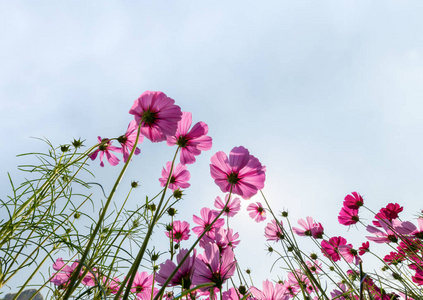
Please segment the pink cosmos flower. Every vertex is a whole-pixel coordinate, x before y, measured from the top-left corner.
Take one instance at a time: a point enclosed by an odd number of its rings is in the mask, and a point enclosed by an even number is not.
[[[65,284],[68,282],[72,274],[77,267],[79,263],[78,261],[73,262],[71,266],[65,264],[62,258],[58,258],[54,264],[53,265],[53,269],[59,272],[54,273],[50,281],[54,284],[58,286]],[[93,277],[92,273],[88,272],[82,280],[82,283],[87,286],[94,286],[95,284],[94,275]],[[81,277],[85,271],[82,269],[79,276]]]
[[[416,227],[411,234],[420,239],[423,239],[423,218],[419,217],[417,220],[418,226],[418,228]]]
[[[264,188],[265,174],[265,167],[260,163],[258,159],[251,155],[247,149],[241,146],[232,149],[229,155],[229,160],[225,153],[221,151],[218,152],[212,156],[210,167],[212,177],[223,192],[228,192],[232,189],[232,193],[239,195],[244,199],[248,199],[255,195],[260,190]]]
[[[265,220],[266,218],[266,212],[261,203],[259,202],[255,202],[257,203],[252,203],[247,207],[247,211],[250,211],[249,216],[257,222],[257,223]]]
[[[273,283],[266,279],[262,284],[263,287],[261,291],[255,287],[250,287],[250,291],[252,294],[256,299],[265,300],[287,300],[290,298],[288,294],[286,296],[285,293],[285,289],[283,285],[278,283],[273,284]]]
[[[141,122],[141,133],[153,142],[158,142],[166,140],[167,136],[174,136],[176,132],[179,120],[180,122],[182,115],[180,107],[174,104],[174,100],[168,97],[162,92],[145,91],[135,102],[129,112],[129,113],[135,116],[135,120],[139,125]]]
[[[136,140],[138,127],[136,122],[135,121],[131,121],[125,134],[121,136],[117,139],[119,143],[120,143],[122,147],[121,152],[122,150],[124,162],[126,162],[129,156],[129,154],[132,150],[134,146]],[[135,150],[134,154],[137,155],[141,152],[138,146]],[[138,144],[142,142],[144,137],[140,134],[138,141]]]
[[[228,193],[225,197],[225,201],[224,203],[218,195],[216,198],[214,204],[215,207],[220,210],[224,209],[225,208],[225,211],[223,214],[229,217],[233,217],[234,216],[240,211],[241,207],[239,198],[233,198],[232,196],[226,208],[225,205],[228,201],[229,195]]]
[[[338,237],[333,237],[328,240],[330,241],[322,240],[321,245],[321,250],[323,254],[327,257],[331,259],[335,262],[340,260],[339,252],[338,247],[342,245],[346,245],[347,243],[346,239],[340,236]]]
[[[95,160],[99,152],[100,154],[100,166],[104,168],[104,164],[103,160],[104,154],[105,154],[108,161],[112,166],[116,166],[119,162],[120,160],[112,153],[110,152],[112,151],[120,153],[122,149],[111,145],[112,141],[108,139],[102,139],[99,135],[98,138],[98,143],[102,143],[97,150],[93,152],[90,156],[91,160]]]
[[[343,225],[349,226],[350,225],[356,224],[359,220],[358,213],[358,209],[353,209],[343,206],[345,207],[342,207],[338,217],[338,222]]]
[[[216,244],[218,247],[220,252],[224,251],[229,247],[233,249],[240,243],[239,236],[238,232],[234,234],[232,229],[230,227],[228,230],[221,227],[219,228],[215,228],[211,231],[200,240],[200,247],[205,248],[206,245],[210,243]]]
[[[288,276],[288,280],[292,285],[298,287],[296,288],[300,289],[304,288],[305,291],[310,294],[314,291],[314,289],[310,282],[309,278],[305,275],[302,272],[302,270],[296,269],[294,273],[293,272],[289,272],[287,276]]]
[[[318,274],[323,270],[322,267],[322,263],[321,263],[317,260],[313,260],[315,261],[306,261],[306,264],[312,273],[317,274]]]
[[[387,219],[387,220],[391,221],[398,218],[398,214],[403,211],[403,207],[396,203],[395,204],[391,203],[389,203],[385,208],[381,208],[379,212],[378,212],[374,218],[379,219],[375,221],[373,221],[374,226],[381,227],[381,225],[380,225],[378,220],[383,219]]]
[[[282,221],[278,221],[278,224],[273,218],[270,223],[269,222],[265,228],[265,236],[267,239],[267,241],[273,241],[277,242],[282,239],[284,238],[284,236],[281,228],[283,225]]]
[[[359,247],[359,255],[361,256],[365,254],[367,252],[369,252],[369,245],[370,245],[368,241],[364,242],[363,242],[361,247]]]
[[[105,277],[103,277],[103,283],[105,288],[106,294],[116,294],[118,291],[120,287],[120,279],[117,277],[112,278],[114,279],[108,279]]]
[[[228,279],[235,273],[236,263],[232,249],[228,247],[221,255],[217,245],[209,243],[209,244],[205,246],[205,251],[203,255],[198,255],[196,261],[195,271],[193,279],[193,284],[198,285],[206,283],[213,282],[215,286],[202,288],[203,291],[207,290],[214,287],[220,289],[227,279]]]
[[[393,264],[396,265],[404,260],[405,260],[405,258],[402,254],[392,251],[382,259],[389,265]]]
[[[181,151],[180,156],[180,160],[183,165],[187,164],[191,164],[196,161],[195,156],[201,155],[201,151],[206,151],[211,149],[212,145],[212,137],[207,136],[208,130],[208,126],[204,122],[200,122],[196,123],[190,131],[188,131],[191,126],[192,122],[192,114],[188,112],[182,112],[182,118],[179,122],[177,128],[175,136],[167,136],[167,143],[169,146],[178,145]]]
[[[148,275],[148,273],[146,272],[140,272],[142,273],[137,272],[134,279],[131,290],[131,292],[137,293],[135,294],[141,299],[146,300],[151,298],[152,293],[156,294],[159,291],[155,287],[153,292],[153,275]]]
[[[224,292],[223,292],[222,296],[222,300],[238,300],[242,298],[243,296],[235,288],[231,287],[230,289]]]
[[[369,225],[366,228],[367,231],[375,235],[376,236],[366,236],[366,238],[377,243],[383,243],[398,242],[398,236],[405,237],[413,232],[412,226],[413,224],[407,221],[402,223],[398,218],[391,221],[386,219],[382,219],[377,223],[385,230],[383,231],[373,226]]]
[[[176,273],[167,286],[176,286],[180,285],[184,289],[189,289],[192,283],[192,279],[194,272],[195,268],[194,264],[196,259],[196,251],[194,248],[193,255],[188,257],[181,266]],[[168,259],[165,263],[160,264],[160,269],[158,273],[156,273],[156,281],[161,285],[163,285],[177,266],[182,260],[184,256],[188,253],[188,249],[181,249],[177,256],[176,255],[177,264]]]
[[[170,189],[173,191],[177,190],[179,188],[187,188],[191,185],[187,182],[190,178],[190,174],[186,167],[186,166],[183,165],[178,163],[177,165],[173,167],[171,178],[168,187]],[[166,186],[167,181],[169,177],[170,170],[172,165],[172,162],[167,162],[166,164],[166,168],[163,168],[162,172],[162,176],[159,180],[161,184],[162,187]]]
[[[205,207],[200,210],[201,218],[195,215],[193,215],[193,219],[194,223],[200,225],[193,228],[192,227],[192,231],[198,235],[196,236],[200,236],[203,232],[212,222],[215,219],[218,214],[217,212],[213,211],[206,207]],[[212,226],[211,226],[209,231],[213,231],[215,227],[216,228],[223,227],[225,223],[224,219],[219,218]]]
[[[298,219],[298,223],[303,229],[298,228],[294,227],[292,229],[297,235],[302,236],[311,236],[316,239],[318,239],[322,238],[323,234],[323,228],[321,224],[322,223],[315,223],[311,216],[306,216],[306,221],[302,219]]]
[[[347,244],[345,245],[340,245],[338,248],[339,254],[349,263],[353,263],[356,265],[358,265],[361,260],[358,254],[357,250],[353,249],[352,244]]]
[[[167,237],[172,238],[173,238],[173,241],[179,244],[182,240],[188,240],[190,236],[189,232],[190,232],[189,228],[190,224],[189,223],[185,221],[180,222],[182,221],[176,220],[178,221],[174,221],[171,225],[172,227],[172,231],[167,231],[165,232]]]
[[[363,200],[362,196],[359,193],[355,192],[350,193],[352,194],[347,195],[344,199],[343,205],[348,208],[353,209],[359,209],[363,204]]]

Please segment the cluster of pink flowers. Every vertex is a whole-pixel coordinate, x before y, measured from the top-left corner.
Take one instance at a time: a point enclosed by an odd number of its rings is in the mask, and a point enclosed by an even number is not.
[[[237,270],[237,262],[234,251],[240,242],[239,234],[229,227],[228,220],[241,211],[241,201],[235,194],[247,201],[264,188],[266,167],[243,146],[232,148],[228,155],[220,150],[211,157],[210,172],[215,183],[225,195],[224,200],[219,196],[215,198],[214,209],[203,207],[199,216],[193,215],[194,228],[187,221],[173,219],[166,227],[165,234],[169,239],[171,259],[167,259],[150,274],[146,271],[137,273],[130,290],[139,299],[152,299],[159,291],[157,286],[171,290],[166,291],[163,298],[170,299],[174,298],[175,286],[185,291],[191,290],[190,299],[216,299],[219,292],[222,300],[247,299],[272,300],[287,300],[302,296],[309,299],[318,299],[323,290],[320,286],[321,278],[327,273],[322,266],[333,266],[329,270],[341,270],[340,264],[345,263],[347,267],[343,282],[339,282],[330,294],[334,299],[359,299],[354,282],[345,278],[359,278],[372,299],[397,299],[403,296],[398,292],[387,292],[369,274],[363,275],[363,255],[370,251],[370,242],[390,245],[392,251],[383,258],[387,268],[400,265],[409,269],[412,281],[418,286],[423,285],[423,218],[418,218],[416,227],[412,222],[399,220],[399,213],[404,209],[399,204],[390,203],[376,214],[372,224],[365,227],[371,235],[357,249],[342,236],[327,236],[322,225],[309,216],[298,221],[299,227],[292,227],[292,233],[285,230],[283,221],[273,218],[266,225],[264,235],[267,240],[282,245],[287,254],[282,258],[298,258],[302,255],[294,236],[307,237],[315,242],[322,254],[320,258],[315,254],[295,260],[300,262],[298,268],[291,264],[286,279],[272,282],[267,279],[263,282],[261,289],[252,285],[226,288]],[[111,165],[118,165],[119,159],[111,152],[122,153],[124,162],[128,161],[130,153],[135,146],[139,130],[138,144],[145,137],[153,142],[167,141],[167,145],[174,146],[180,151],[179,162],[168,161],[159,180],[160,185],[175,191],[188,188],[190,176],[186,166],[194,163],[198,155],[212,147],[212,139],[208,135],[208,126],[202,121],[192,126],[192,114],[183,111],[164,93],[147,91],[136,100],[129,112],[135,119],[129,124],[127,132],[118,138],[121,148],[112,145],[112,140],[98,137],[99,147],[89,157],[94,160],[99,155],[102,167],[104,155]],[[343,205],[338,216],[338,222],[342,225],[349,226],[363,223],[359,216],[359,209],[364,206],[363,197],[356,191],[344,197]],[[92,286],[102,283],[110,294],[116,294],[119,289],[121,280],[116,277],[109,279],[95,269],[87,271],[84,267],[80,275],[83,285]],[[78,265],[77,260],[68,267],[60,257],[53,265],[54,273],[50,281],[59,287],[65,287],[72,273]],[[247,212],[256,223],[266,220],[267,214],[274,216],[271,209],[256,201],[248,205]],[[191,230],[196,236],[199,247],[190,251],[180,245],[189,240]],[[140,154],[140,149],[136,148],[133,154]],[[269,246],[269,251],[274,252],[273,246]]]

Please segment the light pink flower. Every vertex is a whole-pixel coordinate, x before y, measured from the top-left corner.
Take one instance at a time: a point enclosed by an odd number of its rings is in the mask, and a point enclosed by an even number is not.
[[[188,257],[181,266],[176,273],[167,286],[176,286],[181,285],[183,289],[188,289],[191,287],[193,274],[195,269],[194,265],[196,257],[196,250],[194,249],[193,255]],[[184,256],[188,253],[188,249],[181,249],[177,256],[176,255],[177,264],[168,259],[165,263],[160,264],[160,269],[158,273],[156,273],[156,281],[161,285],[163,285],[177,266],[182,260]]]
[[[165,232],[167,237],[172,238],[173,238],[174,242],[179,243],[183,240],[188,240],[190,236],[189,231],[190,233],[189,226],[190,226],[188,222],[184,221],[180,222],[182,221],[176,220],[178,221],[174,221],[171,225],[172,227],[172,231],[167,231]]]
[[[179,120],[180,122],[182,115],[180,107],[174,104],[174,100],[168,97],[162,92],[146,91],[135,101],[129,113],[135,116],[135,120],[139,125],[141,122],[141,133],[153,142],[158,142],[166,140],[167,136],[174,136],[176,132]]]
[[[261,203],[259,202],[255,202],[257,203],[252,203],[247,207],[247,211],[250,211],[249,216],[257,222],[260,222],[265,220],[266,218],[266,212]]]
[[[361,260],[358,254],[357,250],[353,249],[352,244],[348,244],[344,245],[340,245],[338,248],[338,250],[341,256],[349,263],[353,263],[356,265],[358,265]]]
[[[220,252],[221,252],[225,251],[227,247],[231,247],[233,250],[240,243],[239,236],[238,232],[234,234],[232,229],[230,227],[228,230],[221,227],[218,228],[214,228],[214,230],[210,231],[208,235],[203,236],[203,237],[200,241],[200,247],[205,248],[206,245],[210,243],[216,244],[219,248]]]
[[[228,248],[221,254],[217,245],[209,243],[206,247],[203,255],[198,255],[196,261],[195,271],[193,279],[193,284],[198,285],[206,283],[213,282],[215,286],[202,288],[203,291],[210,289],[215,287],[220,289],[227,279],[231,277],[235,273],[236,263],[232,249]]]
[[[248,199],[255,195],[260,190],[264,188],[265,174],[265,167],[254,156],[250,155],[248,150],[241,146],[232,149],[229,155],[229,160],[225,153],[221,151],[218,152],[212,156],[210,167],[212,177],[223,192],[228,192],[232,189],[232,193],[239,195],[244,199]]]
[[[54,273],[50,281],[54,284],[59,286],[63,284],[67,284],[67,283],[75,269],[77,268],[79,263],[78,261],[74,261],[71,266],[65,264],[62,258],[58,258],[53,265],[53,269],[59,272]],[[94,277],[91,272],[88,272],[84,277],[82,280],[82,283],[87,286],[94,286],[95,282]],[[81,270],[79,277],[83,276],[84,270],[84,266]]]
[[[99,152],[100,154],[100,166],[104,168],[104,164],[103,160],[104,154],[105,154],[108,161],[112,166],[116,166],[119,162],[120,160],[112,153],[110,152],[112,151],[120,153],[122,149],[111,145],[112,141],[108,139],[102,139],[99,135],[98,137],[98,143],[102,143],[97,150],[96,150],[91,154],[90,155],[91,160],[95,160]]]
[[[285,295],[285,289],[283,285],[278,283],[273,284],[273,283],[266,279],[262,284],[263,287],[261,291],[255,287],[250,287],[250,291],[252,294],[256,299],[265,300],[287,300],[290,298],[288,294]]]
[[[114,279],[108,279],[105,277],[103,277],[103,283],[107,294],[116,294],[118,291],[120,287],[120,279],[117,277],[112,278]]]
[[[284,236],[281,228],[283,225],[282,221],[278,221],[278,225],[274,219],[269,222],[265,228],[265,236],[267,239],[267,241],[274,241],[276,242],[284,238]]]
[[[318,223],[314,222],[313,218],[307,215],[306,220],[306,221],[303,219],[299,219],[297,222],[303,229],[298,228],[294,227],[292,228],[293,232],[300,236],[311,236],[316,239],[322,238],[323,234],[323,228],[321,224],[322,223]]]
[[[186,166],[183,165],[178,163],[177,165],[173,167],[171,178],[168,187],[170,189],[173,191],[177,190],[179,188],[187,188],[191,185],[188,182],[190,178],[190,174],[186,167]],[[167,181],[169,177],[170,170],[172,165],[172,162],[167,162],[166,164],[166,168],[163,168],[162,172],[162,176],[159,180],[161,184],[162,187],[166,186]]]
[[[135,121],[131,121],[125,134],[117,138],[118,141],[121,145],[122,149],[121,150],[123,154],[123,158],[124,162],[126,162],[129,156],[129,154],[132,150],[134,146],[136,140],[138,127],[136,122]],[[134,154],[137,155],[141,152],[138,146],[135,150]],[[138,144],[142,142],[144,137],[140,134],[138,141]]]
[[[385,230],[383,231],[373,226],[369,225],[366,228],[367,231],[375,235],[376,236],[366,236],[366,238],[377,243],[384,243],[397,242],[399,236],[404,237],[411,234],[413,231],[413,225],[415,229],[415,226],[411,222],[405,221],[407,222],[402,222],[398,219],[394,219],[391,221],[387,219],[380,219],[378,222],[381,227]]]
[[[205,229],[209,226],[218,214],[217,212],[213,211],[206,207],[205,207],[200,210],[201,218],[195,215],[193,215],[193,219],[194,223],[200,225],[193,228],[192,227],[192,231],[197,234],[197,236],[201,235]],[[225,222],[224,219],[219,218],[212,226],[211,225],[210,231],[214,231],[214,228],[218,228],[224,226]]]
[[[243,295],[239,293],[239,291],[232,287],[230,289],[224,292],[223,292],[222,296],[222,300],[237,300],[242,299]]]
[[[171,146],[174,145],[178,145],[181,151],[180,154],[180,160],[183,165],[187,164],[191,164],[196,161],[195,156],[201,155],[201,151],[211,150],[212,144],[212,137],[207,136],[208,130],[208,126],[203,122],[197,122],[189,132],[192,122],[192,114],[188,112],[182,112],[182,119],[179,121],[175,136],[167,136],[167,144]]]
[[[235,198],[231,196],[231,198],[223,214],[229,217],[233,217],[234,216],[240,211],[241,207],[239,198]],[[222,210],[225,206],[225,205],[228,201],[229,194],[228,193],[225,197],[225,201],[224,203],[218,195],[215,200],[214,205],[217,209]]]

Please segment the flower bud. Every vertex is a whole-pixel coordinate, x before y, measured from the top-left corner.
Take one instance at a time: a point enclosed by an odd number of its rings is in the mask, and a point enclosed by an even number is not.
[[[132,189],[133,188],[137,188],[139,185],[138,181],[132,181],[131,184]]]
[[[64,153],[69,151],[70,145],[61,145],[60,147],[62,152]]]
[[[74,218],[77,219],[79,219],[81,214],[79,212],[75,212],[74,214]]]
[[[173,197],[176,199],[181,199],[183,195],[182,191],[180,189],[176,189],[173,193]]]
[[[169,216],[173,216],[176,215],[177,210],[176,209],[171,207],[171,208],[168,209],[167,212]]]
[[[241,285],[242,286],[239,286],[238,290],[241,295],[245,295],[247,292],[247,290],[245,286]]]
[[[77,141],[75,138],[72,142],[72,146],[73,145],[75,149],[77,149],[83,146],[83,142],[85,141],[81,141],[80,137]]]
[[[288,217],[288,211],[284,211],[281,213],[282,217]]]
[[[317,254],[313,253],[311,253],[310,256],[311,259],[316,260],[318,258]]]
[[[251,270],[249,269],[247,269],[245,270],[247,274],[251,274]]]

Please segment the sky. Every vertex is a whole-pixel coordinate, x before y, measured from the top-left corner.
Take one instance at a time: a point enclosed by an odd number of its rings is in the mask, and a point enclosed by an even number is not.
[[[376,211],[390,202],[404,205],[403,219],[410,218],[422,209],[422,177],[423,87],[421,80],[423,73],[422,1],[305,1],[215,1],[211,4],[201,1],[0,1],[0,34],[2,42],[0,49],[0,135],[5,139],[1,148],[0,177],[0,198],[10,193],[7,172],[18,182],[25,176],[16,169],[25,159],[15,157],[21,153],[46,150],[46,146],[30,137],[46,137],[57,146],[80,136],[89,145],[96,143],[97,136],[116,137],[123,133],[132,117],[128,112],[134,101],[145,90],[163,91],[185,111],[192,112],[194,122],[202,121],[208,124],[214,147],[200,156],[196,164],[189,166],[191,185],[180,208],[188,220],[204,206],[211,207],[216,196],[223,196],[209,174],[210,157],[219,150],[227,153],[234,147],[243,145],[267,167],[264,193],[275,211],[289,210],[291,223],[310,215],[327,227],[327,234],[361,237],[356,228],[347,229],[336,222],[344,197],[355,190],[362,194],[368,207]],[[265,256],[264,223],[255,224],[245,210],[249,203],[263,200],[258,196],[243,202],[243,210],[232,224],[242,241],[236,254],[242,268],[251,268],[259,283],[267,275],[274,257]],[[172,157],[174,148],[145,141],[141,146],[141,155],[135,159],[122,184],[139,179],[141,186],[136,195],[140,199],[158,192],[161,169]],[[91,164],[97,180],[110,188],[120,169],[107,165],[102,169],[97,161]],[[263,257],[263,262],[250,258],[252,249]],[[274,280],[282,272],[276,267],[270,274]]]

